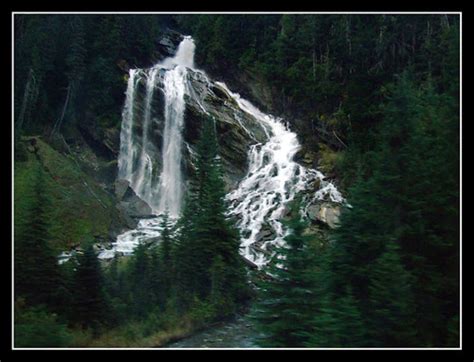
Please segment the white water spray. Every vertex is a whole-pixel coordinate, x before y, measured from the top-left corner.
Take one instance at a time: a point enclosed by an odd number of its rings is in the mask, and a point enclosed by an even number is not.
[[[177,65],[173,70],[169,70],[166,74],[164,80],[165,104],[165,126],[163,136],[163,146],[162,150],[163,160],[163,166],[160,178],[158,193],[159,198],[158,213],[164,213],[167,209],[171,217],[177,218],[181,209],[183,188],[181,165],[182,154],[181,150],[183,142],[182,137],[182,132],[185,104],[184,100],[185,86],[186,68]]]
[[[135,69],[130,69],[126,94],[126,98],[122,116],[122,125],[120,137],[120,151],[118,161],[118,176],[122,179],[128,179],[132,173],[132,167],[135,156],[136,149],[134,149],[132,141],[133,133],[134,109],[134,104],[136,89],[139,79],[139,72]]]
[[[228,89],[224,83],[218,83],[238,104],[241,109],[250,114],[265,125],[270,132],[270,139],[264,144],[258,143],[252,146],[249,153],[249,170],[247,175],[240,183],[237,189],[227,195],[231,208],[229,215],[237,216],[238,225],[242,233],[241,249],[242,255],[260,267],[267,263],[269,253],[268,245],[282,245],[287,234],[280,221],[287,211],[288,203],[294,199],[298,192],[307,190],[313,181],[319,180],[322,187],[313,197],[317,199],[327,198],[334,202],[342,202],[343,198],[333,184],[324,180],[324,176],[318,171],[306,168],[296,163],[293,159],[300,147],[296,134],[288,130],[281,120],[263,113],[250,103]],[[262,240],[258,238],[265,224],[268,232],[273,235],[270,239]]]

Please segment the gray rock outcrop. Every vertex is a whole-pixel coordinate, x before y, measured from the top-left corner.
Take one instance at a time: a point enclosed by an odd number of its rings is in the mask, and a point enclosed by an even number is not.
[[[335,228],[338,226],[340,214],[341,212],[340,205],[328,203],[324,202],[324,203],[312,205],[308,207],[307,212],[309,219],[314,222],[318,221],[323,223],[327,225],[331,228]]]
[[[119,208],[123,211],[126,216],[133,218],[145,218],[151,216],[153,212],[150,206],[143,200],[138,196],[130,186],[129,181],[120,179],[115,182],[115,192],[116,196],[119,201]]]

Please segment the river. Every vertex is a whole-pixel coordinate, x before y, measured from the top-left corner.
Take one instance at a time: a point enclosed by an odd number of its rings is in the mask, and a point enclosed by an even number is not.
[[[233,321],[223,322],[215,326],[208,328],[193,335],[165,346],[165,348],[258,348],[255,342],[256,333],[251,322],[247,316],[238,316]]]

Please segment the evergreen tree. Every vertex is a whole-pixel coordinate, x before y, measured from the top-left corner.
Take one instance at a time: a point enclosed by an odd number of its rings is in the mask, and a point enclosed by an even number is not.
[[[149,284],[150,292],[148,310],[152,311],[156,308],[162,308],[166,303],[167,298],[169,297],[170,283],[170,277],[171,273],[170,266],[165,266],[157,246],[152,246],[149,251],[149,270],[146,277],[149,279]]]
[[[374,345],[382,347],[412,347],[415,326],[413,322],[413,305],[414,301],[412,297],[411,284],[411,280],[410,276],[404,267],[398,254],[398,248],[394,241],[389,240],[386,245],[386,250],[374,263],[370,276],[369,287],[371,299],[370,300],[370,313],[367,317],[368,321],[367,325],[369,334]]]
[[[15,307],[15,326],[14,330],[15,336],[15,347],[35,348],[68,347],[72,339],[72,335],[68,330],[66,324],[58,320],[57,315],[49,311],[42,307],[37,307],[26,308],[22,303],[17,301]]]
[[[130,308],[130,300],[128,299],[130,286],[126,282],[127,276],[126,274],[127,270],[119,260],[122,260],[116,252],[104,275],[104,280],[106,300],[106,304],[109,308],[108,318],[111,325],[117,326],[131,318]]]
[[[103,287],[104,287],[101,267],[95,251],[92,242],[88,242],[84,248],[83,254],[78,256],[78,262],[75,274],[73,311],[71,318],[75,324],[85,327],[92,327],[96,333],[99,327],[106,319],[107,313],[107,309]]]
[[[237,230],[226,217],[224,201],[225,192],[218,150],[217,139],[214,120],[208,119],[204,124],[199,142],[197,146],[196,174],[194,182],[189,190],[184,209],[178,225],[179,233],[175,247],[176,289],[189,301],[195,296],[203,300],[210,296],[212,288],[212,279],[218,278],[224,282],[226,286],[225,290],[227,295],[224,299],[230,301],[234,301],[245,298],[248,290],[246,282],[245,269],[239,254],[239,240]],[[226,267],[212,268],[222,262]],[[218,269],[223,275],[215,274]]]
[[[41,164],[37,161],[34,166],[33,175],[34,179],[32,189],[28,195],[23,195],[29,199],[21,221],[17,228],[15,238],[15,297],[24,297],[29,305],[44,304],[54,310],[59,308],[60,300],[59,289],[62,285],[59,267],[54,251],[51,246],[51,237],[48,224],[50,203],[47,179]]]
[[[150,257],[147,246],[140,242],[139,245],[134,249],[132,258],[131,258],[128,272],[131,297],[131,308],[133,315],[139,318],[144,318],[149,311],[152,305],[155,291],[152,287],[151,282],[151,270],[152,272]]]
[[[311,237],[303,234],[306,224],[301,219],[297,210],[293,215],[293,217],[287,224],[290,233],[285,239],[286,245],[277,247],[267,269],[269,277],[259,283],[259,297],[252,313],[258,328],[262,334],[258,343],[263,347],[304,347],[308,340],[308,333],[311,329],[311,322],[309,317],[314,313],[317,299],[314,293],[314,281],[310,267],[314,263],[313,256],[309,249],[308,244]]]
[[[195,243],[193,237],[195,225],[195,218],[197,214],[197,203],[195,193],[189,189],[184,202],[184,208],[176,226],[177,230],[177,236],[172,248],[173,272],[173,279],[174,285],[173,292],[176,306],[179,310],[183,310],[189,307],[193,300],[196,293],[196,281],[198,274],[196,274],[199,260],[195,259],[199,256],[199,245]]]
[[[353,294],[350,285],[344,289],[343,293],[336,296],[332,288],[333,284],[331,269],[329,267],[329,260],[331,248],[331,243],[314,251],[315,267],[312,271],[313,287],[315,298],[315,308],[309,316],[310,321],[310,328],[307,333],[308,339],[305,345],[309,347],[364,347],[366,344],[366,332],[361,313]]]

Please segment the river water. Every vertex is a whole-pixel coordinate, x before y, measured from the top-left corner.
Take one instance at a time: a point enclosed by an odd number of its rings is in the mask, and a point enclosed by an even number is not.
[[[255,342],[256,333],[252,323],[247,316],[237,316],[234,320],[227,322],[223,322],[217,325],[210,327],[191,336],[165,346],[165,348],[258,348]]]

